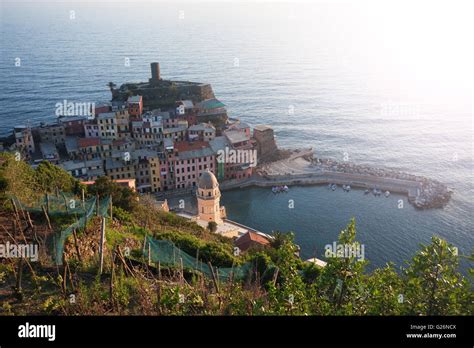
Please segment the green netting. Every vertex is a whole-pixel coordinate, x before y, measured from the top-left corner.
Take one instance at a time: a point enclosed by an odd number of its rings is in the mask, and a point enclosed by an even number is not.
[[[148,250],[150,250],[150,259],[155,263],[159,262],[162,265],[173,267],[180,267],[182,262],[184,268],[195,270],[204,273],[206,276],[211,277],[212,273],[208,265],[200,260],[188,254],[175,246],[173,242],[166,240],[156,240],[146,235],[145,240],[144,256],[148,259]],[[242,265],[226,268],[213,267],[221,280],[228,280],[233,273],[233,279],[240,280],[244,279],[252,268],[252,263],[247,263]]]
[[[50,194],[44,195],[39,198],[28,205],[26,205],[21,202],[15,197],[14,198],[16,205],[20,208],[27,211],[35,213],[42,213],[43,207],[47,211],[50,216],[64,215],[79,214],[84,214],[85,210],[85,207],[81,200],[76,198],[75,196],[69,193],[61,192],[55,195]]]
[[[96,198],[92,198],[92,199],[86,202],[86,213],[74,223],[54,236],[54,249],[53,256],[57,265],[62,265],[62,257],[64,249],[64,245],[66,240],[73,232],[76,229],[84,228],[86,226],[87,222],[92,215],[96,214],[100,216],[106,217],[110,203],[110,197],[99,200],[98,208]]]
[[[53,257],[57,265],[62,265],[62,257],[64,249],[64,245],[66,240],[73,232],[76,229],[84,228],[87,224],[87,220],[93,215],[96,210],[96,198],[92,198],[85,203],[86,210],[85,208],[86,213],[81,216],[77,221],[65,229],[54,235],[53,244]]]
[[[85,227],[88,221],[94,214],[106,217],[110,203],[110,196],[99,200],[98,207],[96,197],[83,201],[68,193],[59,193],[56,195],[46,195],[42,197],[35,202],[27,206],[23,204],[17,199],[13,198],[17,207],[30,212],[37,213],[42,213],[44,207],[50,216],[67,215],[72,215],[77,217],[77,221],[54,235],[51,243],[52,255],[54,262],[58,265],[62,265],[62,258],[65,242],[75,229],[80,229]]]

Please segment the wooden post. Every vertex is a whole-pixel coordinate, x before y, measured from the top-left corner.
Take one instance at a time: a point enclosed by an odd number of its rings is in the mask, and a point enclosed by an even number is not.
[[[110,196],[110,219],[112,222],[113,214],[113,209],[112,196]]]
[[[71,288],[74,293],[75,290],[75,286],[73,281],[72,272],[71,272],[69,264],[67,259],[65,257],[65,263],[67,270],[68,275],[69,277],[69,281],[71,285]]]
[[[66,213],[69,213],[69,208],[68,203],[66,197],[64,193],[62,193],[62,196],[64,201]]]
[[[66,259],[66,255],[64,251],[63,252],[62,256],[63,260],[63,283],[62,285],[63,289],[63,293],[65,297],[67,294],[67,274]]]
[[[101,275],[103,271],[103,260],[105,236],[105,217],[102,217],[100,243],[99,248],[100,266],[99,271]]]
[[[274,287],[276,284],[277,279],[278,277],[279,269],[280,268],[276,267],[274,273],[272,282]]]
[[[219,294],[219,285],[217,280],[216,275],[213,268],[211,263],[209,262],[208,261],[208,265],[211,271],[213,281],[215,289],[217,294]]]
[[[113,300],[114,282],[115,263],[115,259],[116,251],[115,249],[112,254],[112,255],[111,274],[109,288],[109,294],[110,300],[113,306]]]
[[[18,231],[17,231],[15,227],[15,238],[17,233],[17,232],[21,232],[19,234],[21,233],[22,228],[20,219],[18,209],[15,202],[13,198],[11,200],[12,205],[14,209],[14,214],[15,218],[14,220],[16,224],[17,227],[18,225]]]
[[[17,217],[18,215],[18,209],[15,202],[13,198],[11,198],[11,202],[14,209],[14,212]]]
[[[180,258],[180,282],[183,283],[184,277],[184,272],[183,261],[181,257]]]
[[[148,265],[151,265],[151,246],[149,241],[148,246]]]
[[[17,297],[20,301],[23,299],[22,288],[22,283],[23,263],[23,258],[20,258],[18,262],[18,267],[16,283],[16,293]]]
[[[48,194],[46,192],[46,211],[49,215],[50,208],[50,205],[49,198]]]
[[[48,227],[51,233],[53,231],[50,221],[47,208],[46,209],[44,205],[43,204],[42,209],[43,210],[48,226]]]
[[[162,293],[161,284],[160,280],[157,284],[157,310],[160,315],[161,313],[161,301]]]
[[[75,247],[78,259],[82,264],[82,259],[79,248],[77,236],[76,229],[73,229],[73,234]]]
[[[85,212],[85,192],[83,188],[81,189],[82,201],[82,205]]]
[[[26,213],[28,225],[29,225],[31,229],[35,231],[35,235],[36,234],[36,230],[34,229],[34,225],[31,219],[30,213],[27,211]]]

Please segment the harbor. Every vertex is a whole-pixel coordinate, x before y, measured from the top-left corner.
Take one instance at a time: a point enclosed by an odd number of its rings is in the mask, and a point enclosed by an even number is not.
[[[377,196],[382,194],[387,197],[392,193],[399,193],[407,196],[409,202],[417,208],[423,209],[444,207],[449,201],[453,192],[447,186],[435,180],[429,179],[424,177],[387,169],[370,167],[346,162],[341,163],[328,159],[315,158],[311,149],[294,151],[288,158],[259,166],[252,177],[244,180],[231,180],[221,183],[220,187],[222,191],[255,186],[260,187],[271,187],[274,192],[276,187],[313,185],[330,185],[329,189],[336,189],[340,186],[343,190],[349,192],[351,187],[364,189],[366,193],[372,193]]]

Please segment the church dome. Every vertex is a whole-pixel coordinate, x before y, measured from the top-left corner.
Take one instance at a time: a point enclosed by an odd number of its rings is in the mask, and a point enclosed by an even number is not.
[[[198,181],[198,188],[203,189],[213,189],[217,187],[218,187],[218,182],[214,174],[208,170],[204,172],[203,172],[200,177]]]

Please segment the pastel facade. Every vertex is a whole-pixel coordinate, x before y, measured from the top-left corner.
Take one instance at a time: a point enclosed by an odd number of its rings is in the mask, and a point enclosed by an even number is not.
[[[29,154],[33,154],[35,151],[35,146],[31,129],[30,127],[22,126],[18,126],[14,128],[14,132],[15,142],[16,148]]]
[[[132,118],[136,118],[134,119],[140,118],[143,112],[143,100],[142,96],[138,95],[136,96],[130,96],[127,101],[128,107],[128,112]]]
[[[206,141],[208,142],[212,140],[216,137],[216,130],[212,123],[199,123],[188,128],[188,137],[190,141],[198,140],[201,141]]]
[[[57,145],[60,144],[64,144],[66,135],[64,125],[59,123],[55,124],[49,124],[47,125],[43,124],[38,128],[38,132],[39,136],[41,142],[48,143],[52,143]]]
[[[176,189],[195,188],[197,187],[198,179],[204,171],[215,171],[215,155],[211,148],[207,142],[195,142],[191,143],[187,142],[179,142],[174,144],[174,153],[171,159],[172,166],[174,170],[175,186]]]

